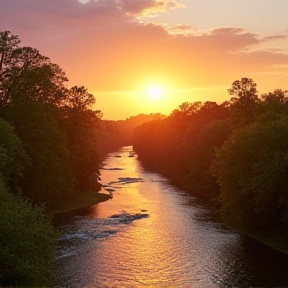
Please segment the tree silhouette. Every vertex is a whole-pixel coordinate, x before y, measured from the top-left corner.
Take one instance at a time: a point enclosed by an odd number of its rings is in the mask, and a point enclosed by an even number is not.
[[[232,83],[232,88],[228,90],[229,94],[233,96],[230,100],[232,105],[231,107],[234,112],[234,121],[236,121],[237,125],[245,125],[251,123],[255,120],[256,112],[256,108],[259,101],[256,88],[257,84],[251,79],[247,78],[242,78],[241,80],[237,80]]]

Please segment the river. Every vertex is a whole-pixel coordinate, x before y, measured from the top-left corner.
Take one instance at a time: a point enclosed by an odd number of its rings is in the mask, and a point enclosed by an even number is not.
[[[244,287],[287,287],[288,263],[288,256],[249,238],[225,228],[223,224],[213,220],[211,207],[183,190],[171,184],[169,180],[160,174],[145,169],[136,157],[129,157],[130,146],[108,155],[101,173],[101,182],[107,191],[111,191],[113,199],[85,209],[63,214],[56,219],[57,225],[61,232],[60,245],[56,260],[55,287],[149,287]]]

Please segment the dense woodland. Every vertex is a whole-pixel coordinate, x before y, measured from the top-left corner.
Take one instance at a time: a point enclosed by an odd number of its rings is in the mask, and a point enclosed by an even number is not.
[[[231,96],[231,101],[220,104],[213,102],[204,102],[184,103],[172,112],[170,116],[143,124],[135,129],[133,140],[134,148],[137,152],[140,159],[147,165],[169,176],[194,193],[212,200],[220,209],[222,218],[229,226],[266,241],[278,242],[278,247],[287,242],[288,236],[288,113],[288,97],[287,92],[279,90],[258,96],[256,84],[252,79],[243,78],[232,83],[232,87],[227,91]]]
[[[131,144],[132,130],[138,125],[153,118],[153,115],[141,115],[129,118],[125,121],[105,121],[101,119],[102,115],[101,111],[94,109],[96,100],[84,86],[76,86],[69,88],[68,79],[64,71],[57,65],[51,62],[48,57],[41,55],[39,51],[30,47],[20,47],[20,40],[18,36],[6,31],[0,33],[0,285],[36,286],[47,285],[51,273],[57,241],[57,233],[46,216],[47,212],[70,202],[80,194],[100,190],[100,171],[102,160],[106,153],[127,144]]]

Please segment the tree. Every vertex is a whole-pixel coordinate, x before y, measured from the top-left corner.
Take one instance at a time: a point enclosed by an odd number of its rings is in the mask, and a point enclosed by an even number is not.
[[[253,124],[241,129],[235,130],[231,137],[218,152],[212,168],[213,174],[217,177],[217,181],[221,188],[222,214],[226,222],[235,227],[253,233],[257,231],[264,232],[276,230],[284,233],[288,223],[288,176],[288,155],[287,151],[288,143],[288,116],[277,117],[279,118],[271,121],[271,117],[261,119]]]
[[[69,201],[73,196],[73,175],[69,163],[69,152],[67,148],[67,144],[64,133],[60,129],[57,119],[46,105],[36,102],[19,92],[13,101],[5,110],[5,118],[9,120],[13,125],[17,134],[21,139],[25,149],[32,163],[25,169],[24,174],[20,182],[21,189],[24,196],[29,198],[34,203],[46,203],[48,208],[54,207],[61,204]]]
[[[6,32],[0,32],[0,107],[3,107],[7,101],[7,95],[5,87],[7,82],[10,77],[10,72],[8,71],[12,68],[12,64],[13,52],[17,48],[20,41],[18,37],[19,36],[11,35],[9,31],[4,31]]]
[[[288,110],[288,95],[285,94],[288,93],[280,89],[277,89],[272,92],[266,93],[261,95],[260,111],[261,113],[272,112],[282,114],[287,114]]]
[[[202,195],[211,198],[218,196],[219,191],[219,187],[216,183],[216,178],[210,174],[210,167],[215,155],[216,149],[219,149],[230,135],[231,133],[231,128],[228,119],[223,119],[221,120],[215,120],[206,124],[203,124],[200,128],[195,125],[197,123],[191,123],[185,134],[184,143],[183,147],[185,154],[184,158],[186,163],[187,169],[185,180],[185,186]]]
[[[72,86],[67,92],[65,100],[62,104],[63,107],[68,109],[77,111],[78,112],[83,112],[88,110],[92,108],[92,107],[96,102],[94,96],[90,93],[88,91],[84,86]]]
[[[55,105],[60,105],[61,101],[65,101],[66,91],[65,84],[67,80],[65,74],[59,66],[51,63],[49,58],[41,55],[38,50],[28,47],[25,47],[19,48],[13,51],[13,59],[12,65],[9,71],[9,75],[2,84],[4,94],[2,104],[3,107],[11,103],[13,95],[19,95],[12,92],[23,92],[35,101],[43,103],[49,103]]]
[[[56,105],[60,105],[60,102],[64,100],[66,95],[66,89],[65,85],[68,79],[62,69],[58,65],[51,63],[50,59],[40,54],[38,50],[30,47],[17,47],[20,42],[18,36],[11,35],[9,31],[0,32],[0,108],[8,105],[12,100],[12,95],[18,95],[12,92],[23,92],[31,98],[38,102],[49,103]]]
[[[237,125],[244,125],[252,123],[255,119],[256,115],[256,109],[259,102],[256,86],[257,88],[257,84],[252,81],[254,80],[247,78],[242,78],[241,80],[237,80],[232,83],[232,88],[228,90],[229,94],[233,96],[230,100],[231,102],[232,111],[234,112],[234,121],[236,121]]]
[[[19,37],[16,35],[11,35],[9,30],[4,32],[0,32],[0,78],[1,80],[5,78],[6,71],[8,67],[10,67],[12,57],[13,53],[14,50],[17,49],[18,45],[20,42]]]
[[[100,173],[99,168],[101,163],[101,159],[98,144],[98,140],[99,132],[98,128],[100,119],[99,116],[99,111],[90,110],[95,102],[93,95],[87,92],[87,88],[74,86],[68,92],[67,100],[64,104],[62,108],[64,116],[62,120],[62,128],[67,137],[67,142],[70,153],[70,158],[69,162],[76,179],[76,188],[77,192],[87,192],[91,190],[97,191],[100,189],[99,178]]]
[[[185,102],[183,102],[176,110],[175,108],[171,114],[171,116],[175,117],[184,118],[188,116],[191,116],[198,113],[200,110],[202,106],[202,102],[201,101],[197,101],[193,103]]]

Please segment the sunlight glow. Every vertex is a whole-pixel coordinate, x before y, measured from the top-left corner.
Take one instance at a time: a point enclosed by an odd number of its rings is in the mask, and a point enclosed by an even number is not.
[[[152,86],[147,89],[147,94],[151,99],[156,100],[161,98],[163,94],[163,89],[161,87],[157,86]]]

